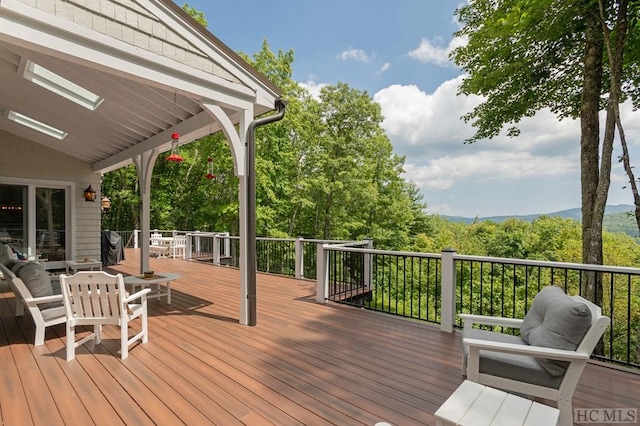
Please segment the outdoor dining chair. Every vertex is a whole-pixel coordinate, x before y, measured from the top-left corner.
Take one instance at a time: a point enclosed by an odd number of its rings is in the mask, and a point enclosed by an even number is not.
[[[122,274],[112,275],[102,271],[80,271],[71,276],[61,275],[60,280],[67,319],[66,326],[66,358],[68,362],[75,358],[75,348],[93,339],[97,344],[101,343],[101,333],[103,325],[120,326],[121,358],[125,360],[128,356],[129,347],[139,339],[145,344],[148,340],[147,301],[147,295],[151,290],[147,288],[130,295],[126,293]],[[129,322],[137,318],[141,318],[141,331],[129,338]],[[93,326],[92,333],[76,341],[76,326]]]

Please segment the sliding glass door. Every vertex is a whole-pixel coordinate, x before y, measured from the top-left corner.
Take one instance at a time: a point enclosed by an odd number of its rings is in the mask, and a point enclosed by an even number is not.
[[[28,241],[28,217],[27,213],[28,209],[28,190],[27,186],[19,185],[0,185],[0,241],[9,244],[14,248],[20,252],[27,253]]]
[[[66,249],[66,234],[65,226],[66,220],[65,189],[47,188],[37,187],[35,191],[36,195],[36,206],[35,213],[37,245],[36,253],[49,261],[64,261]]]
[[[70,196],[71,186],[63,184],[31,183],[19,183],[0,183],[0,241],[8,243],[15,249],[27,255],[37,255],[46,260],[50,266],[64,265],[70,243],[70,235],[68,228],[70,221]]]

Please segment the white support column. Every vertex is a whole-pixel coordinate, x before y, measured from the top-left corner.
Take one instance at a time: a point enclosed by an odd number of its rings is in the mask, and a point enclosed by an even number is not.
[[[221,129],[225,135],[229,144],[234,162],[235,172],[239,179],[239,233],[240,238],[239,259],[240,281],[240,314],[239,323],[243,325],[248,325],[249,321],[247,279],[248,268],[251,267],[255,268],[255,258],[250,265],[246,255],[247,245],[246,237],[247,231],[247,205],[246,198],[247,194],[246,167],[246,135],[249,124],[253,119],[253,108],[240,111],[240,118],[237,132],[233,123],[227,114],[220,106],[210,102],[203,102],[201,105],[208,113],[220,123]]]
[[[456,302],[455,298],[456,292],[456,273],[454,256],[457,250],[450,248],[442,250],[441,256],[442,270],[441,295],[441,331],[452,333],[454,330],[454,325],[456,314]]]
[[[249,242],[248,239],[247,194],[248,190],[247,181],[247,173],[250,173],[246,168],[247,157],[246,138],[248,127],[253,118],[253,111],[244,111],[239,122],[237,137],[241,145],[238,147],[232,143],[231,145],[237,159],[236,167],[238,171],[239,183],[239,238],[239,258],[240,280],[240,302],[239,323],[243,325],[249,325],[250,322],[248,282],[248,275],[250,268],[256,269],[255,259],[248,259],[247,251]]]
[[[248,315],[248,301],[247,278],[247,271],[249,264],[247,257],[247,243],[244,238],[247,232],[247,220],[246,197],[247,186],[246,183],[246,176],[239,176],[239,221],[240,245],[239,249],[240,283],[240,324],[244,325],[248,325],[249,320]]]
[[[141,238],[139,242],[140,248],[140,272],[149,271],[149,257],[150,253],[149,249],[150,241],[150,193],[151,179],[154,165],[159,153],[156,149],[152,149],[134,157],[133,161],[136,166],[140,184],[141,202],[140,218],[141,228],[140,232]]]

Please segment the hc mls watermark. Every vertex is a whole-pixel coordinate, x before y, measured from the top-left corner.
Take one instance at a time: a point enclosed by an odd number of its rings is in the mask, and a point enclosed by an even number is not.
[[[573,420],[577,423],[604,423],[633,424],[638,423],[637,408],[575,408],[573,414]]]

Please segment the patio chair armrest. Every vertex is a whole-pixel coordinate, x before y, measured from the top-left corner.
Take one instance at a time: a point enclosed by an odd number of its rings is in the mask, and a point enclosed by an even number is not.
[[[462,341],[468,346],[471,355],[472,349],[483,350],[529,356],[540,358],[559,360],[564,361],[587,360],[590,358],[590,354],[579,352],[545,347],[489,341],[477,339],[466,338]]]
[[[513,328],[517,328],[519,329],[523,321],[522,319],[511,318],[479,315],[469,314],[459,314],[459,316],[463,321],[465,327],[471,327],[475,324],[498,326]]]
[[[146,299],[146,295],[151,292],[151,288],[145,288],[135,293],[130,295],[124,299],[124,303],[129,303],[135,300],[140,299]]]
[[[27,305],[31,306],[35,306],[42,303],[48,303],[58,301],[62,301],[63,299],[63,295],[61,294],[56,294],[56,295],[36,297],[29,297],[24,299],[24,301]]]

